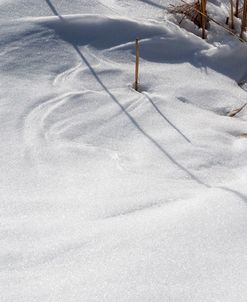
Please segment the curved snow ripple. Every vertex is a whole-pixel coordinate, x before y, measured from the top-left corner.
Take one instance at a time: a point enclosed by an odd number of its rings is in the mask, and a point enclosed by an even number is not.
[[[69,128],[69,125],[72,121],[71,111],[75,111],[77,109],[73,105],[73,100],[80,98],[87,92],[70,92],[54,98],[48,100],[40,104],[31,110],[25,119],[24,124],[24,143],[26,147],[26,150],[32,158],[36,158],[48,152],[49,148],[62,141],[62,137],[64,132]],[[72,123],[72,125],[75,126],[76,122]]]
[[[28,115],[25,121],[24,134],[25,141],[26,145],[32,147],[43,141],[47,139],[47,131],[45,131],[46,125],[46,121],[53,112],[61,106],[65,104],[68,99],[72,96],[77,95],[81,95],[81,93],[67,93],[63,95],[49,100],[39,105],[32,110]]]
[[[30,162],[44,160],[51,160],[58,159],[60,155],[68,157],[77,155],[81,156],[86,155],[88,159],[92,158],[93,160],[102,159],[102,154],[106,160],[108,159],[115,163],[116,169],[122,169],[121,160],[121,156],[118,151],[119,143],[123,137],[128,135],[129,129],[124,128],[117,131],[117,125],[121,124],[123,117],[119,117],[120,113],[118,108],[114,108],[106,95],[102,92],[88,91],[83,91],[66,93],[39,104],[30,111],[25,118],[24,122],[23,133],[25,149],[25,154]]]
[[[64,82],[66,82],[66,80],[71,78],[72,75],[73,77],[73,75],[81,70],[81,66],[82,64],[80,63],[75,66],[66,70],[65,71],[58,74],[53,81],[53,85],[58,85]]]

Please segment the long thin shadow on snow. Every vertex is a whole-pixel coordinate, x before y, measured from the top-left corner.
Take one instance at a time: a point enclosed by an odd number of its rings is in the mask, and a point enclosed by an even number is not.
[[[180,130],[165,116],[158,107],[148,95],[149,94],[144,93],[145,97],[147,98],[154,108],[168,124],[176,130],[188,143],[192,143],[191,142],[181,131],[182,130]]]
[[[50,0],[45,0],[47,4],[55,16],[59,17],[60,20],[64,22],[65,22],[64,18],[61,16],[53,5]]]
[[[227,187],[221,186],[217,187],[223,190],[231,193],[232,193],[241,199],[245,202],[247,202],[247,196],[246,196],[242,193],[240,193],[240,192]]]
[[[180,169],[185,172],[188,176],[199,184],[209,188],[209,185],[208,185],[204,183],[198,178],[178,162],[155,140],[152,136],[145,132],[145,131],[139,124],[130,114],[124,107],[117,99],[108,89],[97,74],[93,67],[90,64],[78,47],[77,45],[71,42],[68,42],[72,45],[76,52],[91,72],[95,79],[110,97],[118,106],[122,111],[139,131],[159,150],[172,162]],[[54,15],[58,16],[61,21],[61,22],[66,23],[66,20],[61,16],[53,5],[50,0],[45,0],[48,5],[54,14]]]
[[[166,7],[162,5],[156,3],[150,0],[138,0],[140,1],[155,7],[162,9],[166,9]]]
[[[83,61],[87,66],[97,81],[105,91],[111,98],[120,108],[139,131],[165,155],[172,161],[175,165],[186,173],[193,179],[198,183],[207,187],[209,187],[208,185],[204,183],[200,180],[188,170],[179,163],[161,146],[152,136],[145,132],[145,131],[123,106],[117,99],[108,89],[99,77],[93,68],[84,56],[76,45],[73,45],[74,48]]]

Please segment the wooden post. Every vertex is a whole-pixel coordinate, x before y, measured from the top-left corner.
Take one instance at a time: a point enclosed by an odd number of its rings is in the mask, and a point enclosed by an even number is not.
[[[239,0],[236,0],[235,14],[236,17],[240,16],[239,15]]]
[[[201,13],[202,27],[202,39],[206,39],[206,31],[205,33],[206,25],[206,0],[201,0],[201,11],[202,15]]]
[[[234,29],[234,5],[233,0],[230,0],[230,8],[231,6],[230,10],[231,8],[230,15],[230,20],[231,18],[230,27],[232,29]]]
[[[242,19],[241,28],[240,38],[243,39],[243,34],[246,28],[246,23],[247,19],[246,21],[247,13],[247,0],[244,0],[243,13]]]
[[[136,38],[136,44],[135,42],[136,50],[136,57],[135,72],[135,90],[138,91],[138,87],[139,71],[139,40],[140,39]]]

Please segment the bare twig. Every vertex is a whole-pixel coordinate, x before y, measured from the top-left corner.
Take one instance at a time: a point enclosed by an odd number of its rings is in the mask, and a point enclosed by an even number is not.
[[[201,20],[202,28],[202,39],[205,39],[206,37],[206,30],[205,32],[206,28],[207,17],[206,14],[207,16],[206,9],[206,0],[201,0],[201,16],[202,22]]]
[[[135,90],[138,91],[138,87],[139,73],[139,38],[136,38],[135,44],[136,48],[136,57],[135,72]]]
[[[231,0],[230,3],[231,4],[230,9],[230,15],[231,19],[230,28],[233,29],[234,29],[234,5],[233,0]]]
[[[199,1],[195,1],[192,3],[187,3],[179,5],[174,5],[170,4],[170,7],[172,7],[172,9],[170,9],[171,14],[172,13],[182,14],[183,16],[184,17],[180,20],[179,25],[183,21],[185,17],[189,18],[192,22],[194,22],[197,26],[202,27],[202,20],[201,15],[196,11],[199,10],[200,10],[200,5]],[[198,9],[196,10],[194,8]]]
[[[242,18],[241,29],[240,38],[243,39],[243,34],[246,29],[247,9],[247,0],[244,0],[243,13]]]
[[[239,0],[236,0],[235,12],[235,16],[238,17],[239,15]]]
[[[239,108],[234,110],[227,115],[230,117],[234,117],[235,116],[247,106],[247,103],[244,104],[244,105]]]

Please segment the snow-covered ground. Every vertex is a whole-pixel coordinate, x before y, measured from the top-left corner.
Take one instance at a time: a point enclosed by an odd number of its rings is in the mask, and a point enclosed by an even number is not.
[[[212,24],[206,41],[178,26],[175,18],[167,12],[168,0],[0,0],[0,195],[0,302],[186,302],[247,301],[247,189],[246,184],[247,162],[247,138],[240,134],[247,131],[247,109],[233,118],[228,117],[227,113],[247,102],[247,94],[237,83],[247,79],[247,46]],[[140,37],[140,93],[133,90],[134,72],[134,39]],[[216,0],[209,4],[208,12],[221,21],[225,19],[227,8],[222,1]],[[189,22],[183,21],[184,28],[193,27]]]

